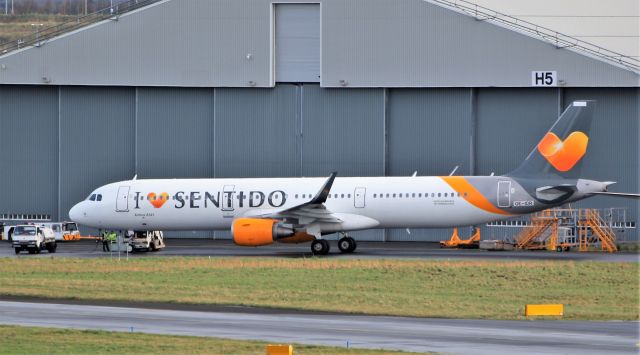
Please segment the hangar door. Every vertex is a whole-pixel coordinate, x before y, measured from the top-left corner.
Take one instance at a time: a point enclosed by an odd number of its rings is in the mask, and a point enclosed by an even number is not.
[[[275,4],[275,37],[274,41],[275,49],[275,76],[276,82],[320,82],[320,4],[282,4]]]

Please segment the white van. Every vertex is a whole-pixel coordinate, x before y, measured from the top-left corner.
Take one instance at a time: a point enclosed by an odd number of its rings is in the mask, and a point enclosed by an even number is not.
[[[53,232],[50,228],[33,225],[19,225],[15,226],[12,226],[12,230],[10,231],[13,249],[15,249],[15,253],[18,254],[23,250],[27,250],[30,254],[34,254],[46,249],[50,253],[55,253],[57,248],[55,237]]]

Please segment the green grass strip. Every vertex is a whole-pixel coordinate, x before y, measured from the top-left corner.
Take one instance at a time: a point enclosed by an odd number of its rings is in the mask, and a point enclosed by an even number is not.
[[[226,354],[246,355],[265,354],[266,342],[234,340],[203,337],[177,336],[85,330],[79,330],[33,327],[7,326],[0,326],[0,354]],[[293,345],[295,355],[312,355],[335,354],[360,355],[406,354],[402,352],[371,350],[305,345]]]
[[[541,261],[433,261],[376,259],[364,260],[253,258],[240,258],[152,257],[118,261],[105,258],[96,259],[36,258],[0,258],[0,295],[45,297],[86,300],[104,300],[198,304],[239,305],[351,313],[431,317],[495,319],[523,319],[524,305],[528,303],[561,303],[565,305],[565,319],[586,320],[639,320],[639,263],[628,263]]]

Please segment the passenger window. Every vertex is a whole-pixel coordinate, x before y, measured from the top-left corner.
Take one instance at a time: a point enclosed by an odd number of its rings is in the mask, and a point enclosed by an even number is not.
[[[298,194],[295,194],[295,198],[297,199],[298,198]]]
[[[415,198],[415,193],[412,193],[412,198]]]
[[[466,191],[464,194],[464,197],[467,197],[468,195],[468,194]]]
[[[441,193],[438,193],[437,196],[440,197],[441,197]]]
[[[344,194],[341,194],[341,198],[344,198]]]
[[[394,199],[396,196],[395,192],[392,196]]]
[[[422,193],[419,193],[418,196],[420,199],[422,197]]]
[[[97,201],[101,201],[102,199],[102,195],[100,194],[98,194],[96,199]]]
[[[351,194],[348,194],[347,197],[350,198],[351,198]]]
[[[373,198],[376,198],[378,196],[375,194],[373,194]]]
[[[386,195],[386,196],[388,199],[390,195],[389,194],[388,192]]]

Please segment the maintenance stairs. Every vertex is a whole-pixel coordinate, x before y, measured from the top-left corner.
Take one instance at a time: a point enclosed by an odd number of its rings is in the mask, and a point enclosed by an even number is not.
[[[530,223],[515,237],[517,248],[530,250],[539,249],[566,251],[573,247],[578,247],[579,251],[583,252],[592,250],[596,248],[606,252],[617,252],[615,231],[611,227],[600,215],[599,211],[595,209],[549,209],[531,215]],[[560,236],[560,227],[567,231],[574,231],[568,235]]]
[[[74,19],[52,26],[37,30],[34,34],[25,38],[0,44],[0,56],[15,50],[30,46],[40,47],[49,40],[65,33],[108,19],[117,20],[120,15],[149,5],[162,0],[130,0],[117,3],[112,6],[104,8],[95,12],[78,17]]]
[[[612,253],[617,251],[615,233],[611,227],[602,219],[598,211],[594,209],[580,209],[578,215],[579,241],[579,251],[588,251],[591,245],[595,244],[599,241],[601,250]]]
[[[558,218],[552,210],[545,210],[534,214],[531,218],[531,223],[529,227],[524,228],[516,238],[516,247],[519,249],[548,249],[551,244],[554,244],[553,249],[557,243],[558,235]],[[551,233],[545,235],[545,232],[551,228]],[[547,239],[552,239],[546,244]]]

